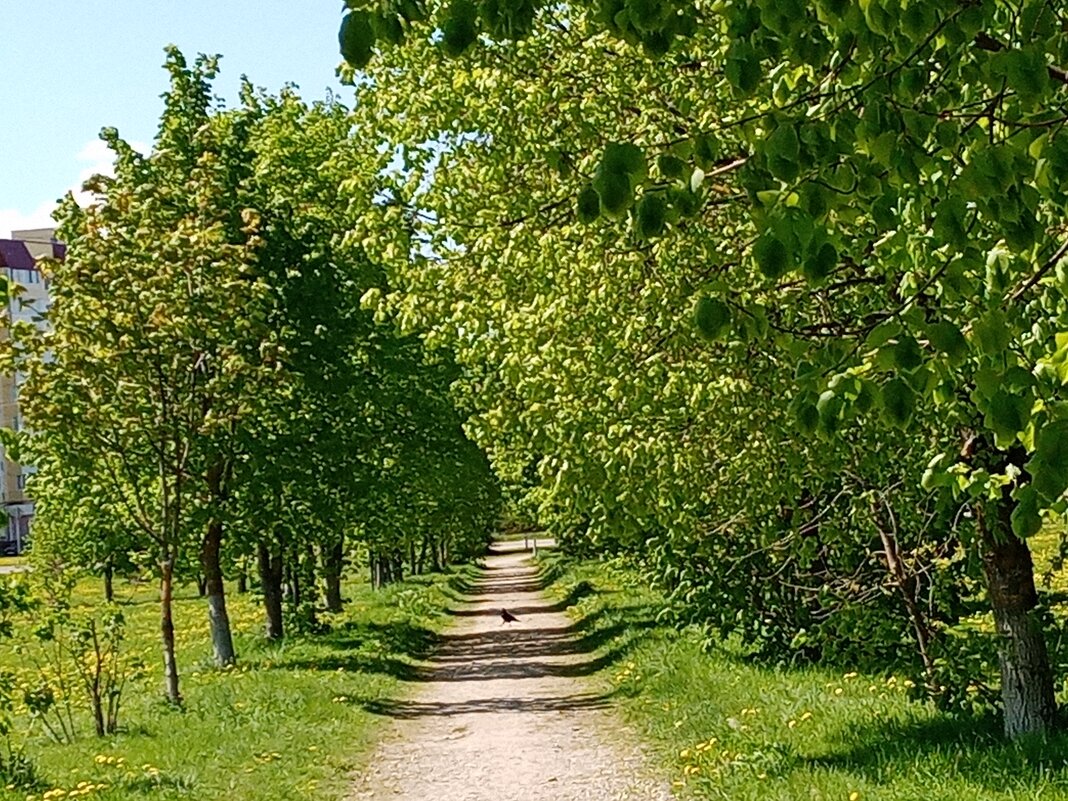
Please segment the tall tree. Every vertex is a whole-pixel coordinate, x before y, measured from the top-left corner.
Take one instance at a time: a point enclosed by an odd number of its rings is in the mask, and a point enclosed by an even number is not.
[[[971,513],[999,638],[1006,733],[1042,732],[1054,723],[1053,682],[1040,626],[1027,537],[1039,529],[1043,513],[1063,513],[1068,474],[1063,449],[1064,176],[1067,45],[1056,5],[1038,0],[1015,7],[993,3],[604,2],[551,7],[518,2],[353,6],[341,29],[342,52],[352,65],[371,70],[360,94],[381,109],[404,97],[405,114],[378,114],[388,155],[400,153],[416,180],[398,180],[397,196],[438,255],[437,264],[414,271],[406,249],[392,260],[410,282],[395,309],[499,370],[508,391],[480,418],[485,443],[515,444],[511,473],[536,458],[546,483],[586,493],[603,486],[607,499],[588,498],[571,518],[593,534],[627,525],[648,542],[687,525],[663,505],[698,513],[711,493],[723,532],[746,506],[770,522],[780,486],[785,509],[809,502],[829,468],[844,476],[868,462],[829,456],[822,442],[860,434],[870,444],[905,435],[913,444],[903,475],[912,493],[928,460],[923,484]],[[752,505],[711,488],[681,463],[679,443],[705,443],[720,475],[735,461],[775,486]],[[742,452],[719,451],[695,432],[694,408],[718,396]],[[647,302],[643,308],[587,306],[565,285],[556,260],[591,271],[578,285]],[[568,401],[568,357],[604,376],[606,398],[590,408]],[[651,476],[659,466],[674,487],[615,485],[620,462]],[[687,365],[682,329],[691,309],[709,350]],[[597,455],[557,451],[600,429],[616,439]],[[651,413],[612,425],[607,400],[630,401]],[[921,516],[914,525],[933,544],[960,542],[953,531],[931,532]],[[882,476],[882,495],[902,482],[875,465],[859,471]],[[527,343],[559,347],[558,361],[528,351]],[[493,296],[465,273],[483,269]],[[576,307],[591,312],[583,332],[577,332]],[[375,56],[375,44],[400,44]],[[803,554],[813,540],[794,539]]]

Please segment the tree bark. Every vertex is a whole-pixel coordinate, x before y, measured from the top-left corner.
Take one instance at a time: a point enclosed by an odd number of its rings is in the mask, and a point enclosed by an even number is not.
[[[937,683],[934,678],[934,663],[930,655],[930,646],[932,635],[926,616],[918,602],[919,586],[916,576],[908,571],[900,554],[896,533],[896,522],[893,517],[893,513],[888,507],[887,512],[889,519],[881,513],[877,501],[872,502],[872,514],[883,545],[884,557],[887,567],[901,596],[912,625],[927,681],[927,690],[930,695],[935,695]]]
[[[114,574],[113,559],[109,556],[105,563],[103,573],[105,601],[111,604],[114,600],[114,587],[113,578]]]
[[[283,614],[283,561],[280,549],[273,553],[266,543],[261,541],[258,545],[258,564],[266,618],[265,633],[268,640],[277,641],[282,639],[284,635]]]
[[[237,576],[237,585],[236,589],[239,594],[244,594],[248,592],[248,577],[246,567],[243,560]]]
[[[175,638],[172,609],[173,593],[173,576],[174,560],[173,555],[166,553],[161,556],[160,563],[161,573],[160,596],[161,618],[161,641],[163,653],[165,692],[168,701],[175,705],[181,705],[182,699],[179,688],[179,676],[175,653]]]
[[[342,612],[343,604],[341,589],[341,576],[343,571],[344,549],[344,543],[343,538],[339,536],[336,540],[322,549],[322,569],[324,581],[326,609],[331,612]]]
[[[205,592],[208,603],[210,629],[215,663],[220,667],[234,664],[236,659],[230,622],[226,606],[225,587],[220,561],[220,552],[223,533],[223,522],[218,519],[213,519],[208,522],[202,542],[201,553],[201,565],[205,579]]]
[[[429,542],[428,537],[424,536],[422,540],[417,566],[417,572],[421,574],[425,572],[428,555],[428,544]]]
[[[981,552],[989,599],[999,640],[999,655],[1004,713],[1004,730],[1007,737],[1014,739],[1026,734],[1043,734],[1054,728],[1056,713],[1052,673],[1042,629],[1033,611],[1038,603],[1032,558],[1027,544],[1012,533],[1011,516],[1015,503],[1006,492],[990,516],[980,507],[977,512]]]

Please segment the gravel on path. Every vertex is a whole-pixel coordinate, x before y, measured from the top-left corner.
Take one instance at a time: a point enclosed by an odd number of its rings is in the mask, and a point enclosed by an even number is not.
[[[378,701],[371,708],[391,720],[366,769],[357,776],[349,801],[662,801],[672,800],[666,783],[655,777],[645,762],[634,733],[615,717],[607,699],[587,678],[598,666],[596,654],[583,651],[562,606],[547,599],[521,543],[498,544],[461,608],[452,610],[457,622],[444,634],[435,653],[412,672],[417,685],[407,698]],[[517,623],[504,624],[499,613],[505,607],[519,618]]]

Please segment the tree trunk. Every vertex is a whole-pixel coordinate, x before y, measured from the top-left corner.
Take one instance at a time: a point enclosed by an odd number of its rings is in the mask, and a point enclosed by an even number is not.
[[[165,693],[169,702],[175,705],[181,705],[182,699],[179,689],[179,676],[175,653],[175,638],[172,609],[174,557],[170,554],[164,554],[160,560],[161,575],[160,594],[161,616],[161,637],[164,665]]]
[[[343,538],[339,537],[335,541],[322,549],[322,569],[324,581],[326,609],[331,612],[342,612],[343,602],[341,591],[341,577],[343,570],[344,546]]]
[[[431,564],[432,570],[436,573],[442,571],[442,566],[437,545],[437,543],[431,542],[430,545]]]
[[[885,562],[896,586],[900,593],[915,634],[918,649],[924,668],[928,693],[933,696],[937,691],[937,683],[934,678],[934,663],[930,654],[930,646],[932,635],[926,616],[918,601],[919,583],[914,573],[908,571],[900,554],[896,533],[896,522],[891,509],[887,506],[887,516],[882,515],[877,501],[873,501],[872,506],[873,517],[882,542]]]
[[[266,621],[265,631],[267,639],[274,641],[281,640],[284,634],[283,617],[283,561],[280,548],[276,553],[272,553],[266,542],[261,541],[258,545],[258,564],[263,597]]]
[[[240,594],[244,594],[248,592],[248,577],[245,563],[242,561],[237,577],[237,592]]]
[[[417,573],[417,568],[416,547],[414,541],[409,542],[409,574],[413,575]]]
[[[1054,728],[1056,712],[1052,674],[1042,628],[1033,611],[1038,601],[1034,580],[1033,562],[1027,544],[1014,535],[1011,528],[1011,516],[1015,503],[1007,493],[997,504],[993,519],[989,519],[981,507],[977,513],[983,564],[989,599],[999,640],[999,654],[1004,712],[1004,728],[1006,736],[1014,739],[1027,734],[1042,734]]]
[[[114,588],[113,579],[114,575],[113,558],[109,556],[105,563],[103,574],[105,599],[108,604],[114,602]]]
[[[196,582],[198,593],[198,597],[203,598],[207,596],[207,582],[206,577],[202,574],[198,574],[196,578]]]
[[[313,546],[310,542],[305,544],[302,554],[299,554],[299,566],[297,571],[300,575],[300,600],[297,606],[298,611],[304,623],[313,631],[318,625],[316,606],[317,602],[316,565],[317,560]]]
[[[223,532],[222,520],[214,519],[208,522],[201,548],[201,566],[204,572],[206,596],[208,603],[210,629],[215,663],[220,667],[234,664],[236,660],[231,628],[226,605],[225,588],[220,562],[220,551]]]
[[[426,570],[426,563],[428,556],[428,550],[429,538],[425,536],[423,537],[417,564],[417,572],[421,574]]]
[[[287,555],[286,563],[285,567],[287,580],[287,594],[290,605],[295,608],[302,602],[302,590],[300,572],[300,553],[294,545]]]

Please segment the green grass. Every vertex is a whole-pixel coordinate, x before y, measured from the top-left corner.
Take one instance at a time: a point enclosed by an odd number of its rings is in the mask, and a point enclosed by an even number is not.
[[[631,572],[607,564],[567,563],[554,554],[543,559],[556,596],[575,600],[570,609],[583,640],[598,644],[611,657],[595,677],[614,697],[627,720],[650,744],[652,755],[670,778],[680,799],[787,800],[941,801],[1031,799],[1068,799],[1068,736],[1058,735],[1044,743],[1008,744],[1001,739],[997,720],[947,716],[931,707],[908,700],[905,680],[890,675],[869,676],[815,669],[769,669],[746,659],[727,643],[713,652],[702,651],[700,634],[692,630],[677,632],[655,621],[662,598],[642,586]]]
[[[184,709],[176,711],[162,702],[162,673],[156,635],[159,626],[154,587],[120,585],[130,636],[128,647],[146,661],[148,674],[127,689],[121,722],[125,732],[102,740],[93,736],[87,718],[80,721],[81,737],[71,745],[58,745],[37,734],[25,744],[46,784],[35,793],[0,788],[0,800],[41,801],[44,791],[60,789],[49,798],[89,797],[103,801],[144,798],[251,801],[339,799],[348,791],[354,771],[372,743],[383,719],[366,710],[374,701],[404,693],[400,683],[411,658],[426,650],[445,621],[447,575],[406,582],[375,594],[365,583],[346,586],[347,610],[331,619],[331,633],[290,639],[275,646],[261,638],[262,614],[254,596],[231,594],[229,601],[239,655],[238,668],[221,671],[211,667],[205,603],[184,590],[175,606]],[[17,671],[19,681],[33,681],[34,670],[4,645],[0,666]],[[100,589],[98,581],[78,586],[79,603],[96,604]]]
[[[24,566],[27,563],[24,557],[17,557],[5,556],[0,558],[0,567]]]

